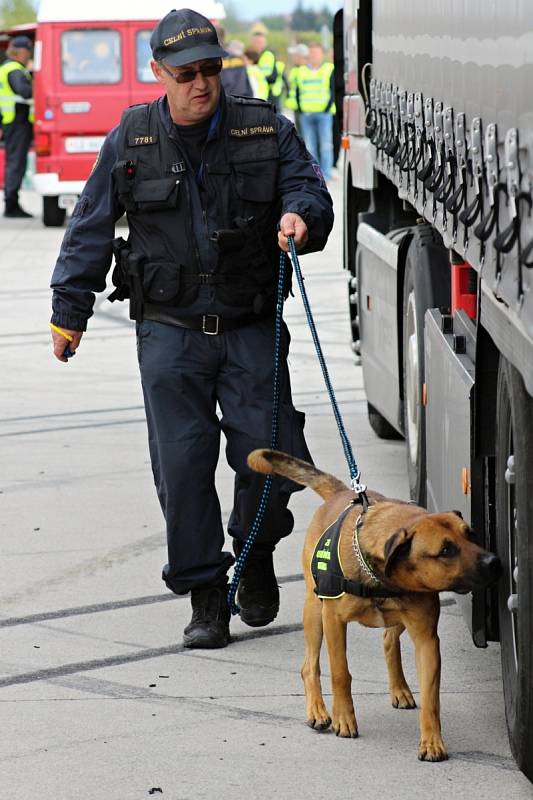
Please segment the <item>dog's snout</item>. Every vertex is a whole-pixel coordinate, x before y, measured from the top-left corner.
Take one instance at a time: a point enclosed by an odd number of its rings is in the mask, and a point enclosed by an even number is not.
[[[479,570],[484,579],[485,579],[489,582],[493,582],[499,579],[502,574],[502,565],[500,559],[495,555],[491,553],[486,553],[479,556],[478,563]]]

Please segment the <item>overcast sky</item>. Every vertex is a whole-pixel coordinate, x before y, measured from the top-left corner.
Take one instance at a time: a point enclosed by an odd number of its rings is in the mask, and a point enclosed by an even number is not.
[[[234,0],[234,4],[243,19],[255,19],[260,18],[262,14],[267,14],[290,13],[297,4],[297,0],[246,0],[246,3],[241,0]],[[302,5],[306,8],[311,8],[319,10],[325,5],[333,11],[335,11],[342,6],[342,0],[302,0]]]

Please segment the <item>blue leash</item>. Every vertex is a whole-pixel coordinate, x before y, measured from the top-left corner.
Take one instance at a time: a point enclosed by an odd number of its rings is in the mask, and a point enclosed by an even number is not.
[[[274,374],[273,385],[273,401],[271,439],[271,449],[277,449],[280,395],[280,353],[284,296],[284,285],[286,261],[286,254],[282,251],[280,255],[275,322]],[[249,533],[244,543],[243,548],[235,563],[232,580],[229,587],[227,599],[232,614],[238,614],[240,610],[235,601],[235,597],[240,579],[249,553],[260,529],[269,497],[273,479],[272,475],[268,475],[265,481],[257,512]]]
[[[308,299],[293,237],[288,238],[292,262],[318,357],[350,471],[352,489],[358,496],[364,510],[368,507],[365,485],[360,482],[360,472],[354,458],[352,450],[337,403],[321,347]],[[280,255],[275,324],[275,339],[271,449],[277,449],[280,394],[280,350],[284,296],[284,284],[287,253],[281,251]],[[234,571],[227,598],[232,614],[238,614],[240,610],[235,601],[238,585],[249,553],[259,532],[270,493],[273,477],[268,475],[265,481],[257,512],[248,536],[244,543],[243,548],[234,566]]]

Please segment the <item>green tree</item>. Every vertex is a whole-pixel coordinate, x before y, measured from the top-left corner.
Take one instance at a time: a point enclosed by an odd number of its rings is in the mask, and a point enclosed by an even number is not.
[[[36,21],[36,9],[31,0],[0,0],[0,20],[3,27],[10,27],[14,25]]]

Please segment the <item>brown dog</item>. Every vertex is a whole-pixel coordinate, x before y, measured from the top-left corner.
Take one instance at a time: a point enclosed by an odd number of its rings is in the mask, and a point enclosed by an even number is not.
[[[304,610],[305,657],[301,672],[305,688],[308,726],[324,731],[331,725],[338,736],[356,738],[358,731],[351,692],[351,681],[346,654],[346,625],[355,620],[368,627],[384,627],[384,646],[392,705],[396,708],[410,709],[417,707],[402,670],[400,636],[406,628],[414,643],[421,700],[419,760],[444,761],[448,756],[441,737],[440,714],[440,652],[437,631],[440,608],[438,591],[467,592],[487,585],[499,577],[501,570],[499,558],[475,544],[473,532],[457,512],[433,514],[413,504],[389,500],[378,494],[368,492],[370,505],[356,530],[356,523],[362,512],[361,504],[349,507],[355,494],[339,480],[294,457],[275,451],[262,449],[253,451],[248,458],[249,466],[256,471],[267,474],[277,473],[314,489],[325,501],[316,512],[309,526],[303,552],[303,570],[307,589]],[[331,558],[323,551],[325,530],[334,530],[333,523],[346,510],[340,529],[338,552],[343,576],[354,586],[374,587],[378,595],[391,590],[393,597],[364,597],[346,593],[320,600],[315,591],[315,580],[311,571],[311,560]],[[333,702],[331,717],[325,705],[321,689],[319,659],[323,633],[326,638],[331,674]],[[324,560],[322,570],[330,565]]]

